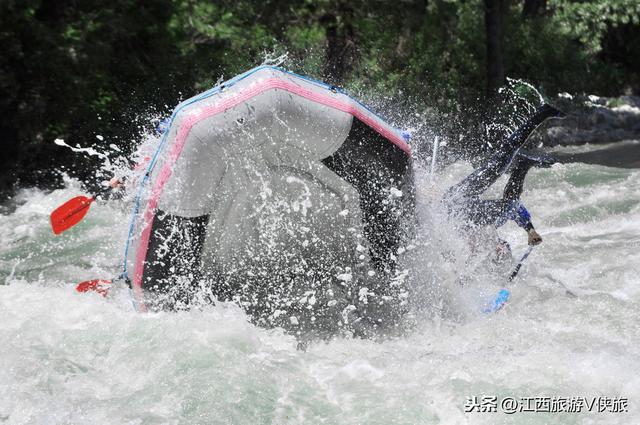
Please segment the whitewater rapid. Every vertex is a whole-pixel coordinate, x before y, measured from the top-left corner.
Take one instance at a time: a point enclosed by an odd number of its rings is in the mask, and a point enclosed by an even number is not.
[[[594,165],[568,164],[529,173],[523,198],[544,241],[526,262],[507,308],[492,316],[435,314],[431,306],[419,306],[416,328],[405,336],[380,342],[345,338],[310,345],[306,351],[296,349],[296,340],[280,331],[253,327],[238,308],[228,305],[187,312],[136,314],[126,289],[105,300],[96,294],[76,294],[74,285],[82,280],[113,277],[120,267],[128,223],[128,207],[118,202],[96,205],[82,224],[56,238],[49,229],[48,215],[57,205],[82,192],[73,180],[63,189],[49,193],[35,189],[21,190],[0,215],[0,424],[321,424],[625,424],[640,423],[640,281],[640,170],[608,168]],[[628,412],[614,413],[491,413],[465,412],[465,403],[472,397],[628,397]],[[469,166],[456,165],[446,169],[431,182],[423,178],[417,189],[424,200],[464,175]],[[424,285],[447,286],[448,304],[456,304],[457,281],[449,275],[429,275],[426,264],[443,263],[437,258],[424,258]],[[526,247],[525,233],[511,224],[500,230],[518,256]],[[426,237],[437,237],[437,229],[430,229]],[[564,286],[578,296],[569,298]],[[432,296],[423,302],[438,303]]]

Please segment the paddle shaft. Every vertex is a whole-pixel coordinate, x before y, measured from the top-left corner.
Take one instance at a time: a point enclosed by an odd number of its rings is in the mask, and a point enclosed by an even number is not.
[[[488,314],[493,313],[499,310],[507,303],[510,298],[510,292],[506,287],[500,290],[500,291],[494,300],[481,311]],[[511,283],[515,277],[516,277],[524,262],[528,257],[532,251],[534,246],[530,245],[523,255],[518,263],[510,275],[507,280],[507,284]]]
[[[515,267],[511,274],[508,278],[508,282],[512,282],[513,280],[518,274],[524,262],[528,257],[531,253],[534,247],[533,245],[530,245],[518,263]]]

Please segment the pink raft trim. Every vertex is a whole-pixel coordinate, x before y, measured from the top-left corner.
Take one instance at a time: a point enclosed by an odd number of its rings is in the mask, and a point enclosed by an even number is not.
[[[369,114],[362,107],[336,99],[332,97],[277,78],[270,78],[250,86],[246,90],[235,95],[218,104],[212,105],[203,109],[196,115],[191,116],[185,119],[179,130],[168,158],[159,174],[152,192],[144,217],[144,229],[141,236],[139,248],[136,255],[133,283],[134,294],[141,312],[148,311],[143,301],[142,278],[149,242],[152,224],[156,209],[164,186],[172,174],[172,170],[184,147],[188,135],[195,124],[202,120],[222,112],[264,92],[273,89],[281,89],[307,99],[352,115],[366,124],[406,153],[411,156],[410,148],[400,135],[383,124]]]

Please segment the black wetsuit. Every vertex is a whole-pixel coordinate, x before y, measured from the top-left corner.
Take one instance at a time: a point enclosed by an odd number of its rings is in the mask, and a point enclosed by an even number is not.
[[[533,115],[503,142],[496,152],[491,156],[485,165],[481,166],[459,183],[449,189],[445,195],[444,199],[450,212],[459,215],[468,222],[477,225],[501,225],[509,218],[513,218],[526,230],[533,228],[529,215],[519,201],[523,188],[524,180],[529,169],[535,162],[524,158],[517,157],[518,152],[533,131],[547,118],[563,116],[561,112],[547,104],[540,106]],[[510,178],[504,190],[502,199],[487,200],[479,198],[508,168],[515,161]]]

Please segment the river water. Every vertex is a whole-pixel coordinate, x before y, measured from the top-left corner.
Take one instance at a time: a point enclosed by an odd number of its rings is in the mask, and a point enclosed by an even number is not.
[[[240,309],[226,304],[191,312],[140,314],[134,311],[126,289],[109,298],[74,292],[77,281],[114,276],[119,268],[127,230],[128,204],[115,202],[94,206],[84,222],[58,238],[49,231],[48,213],[62,202],[80,193],[78,182],[69,181],[66,188],[49,193],[35,189],[21,190],[0,216],[0,424],[556,424],[640,424],[640,170],[577,164],[557,164],[550,170],[533,170],[528,177],[524,199],[545,242],[533,250],[513,288],[511,302],[494,315],[465,314],[456,273],[436,256],[419,262],[416,283],[430,294],[413,302],[416,327],[406,335],[382,341],[340,338],[310,345],[305,352],[297,349],[296,339],[277,330],[266,330],[251,325]],[[597,412],[597,406],[578,413],[506,413],[501,401],[509,397],[563,399],[603,397],[628,399],[625,413]],[[464,175],[470,167],[458,163],[430,179],[419,172],[420,214],[429,216],[434,195]],[[499,231],[511,243],[516,257],[526,249],[525,233],[510,223]],[[437,228],[421,229],[423,239],[443,239]],[[495,396],[496,412],[478,412],[470,402],[484,402],[489,411]]]

